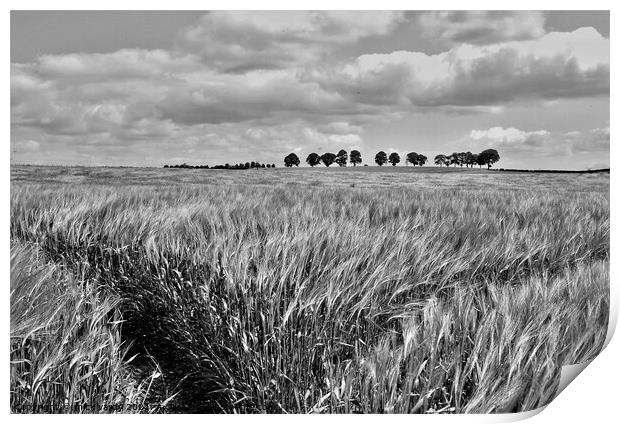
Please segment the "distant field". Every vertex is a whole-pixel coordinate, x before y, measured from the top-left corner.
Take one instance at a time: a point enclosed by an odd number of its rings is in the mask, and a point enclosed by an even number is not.
[[[237,171],[134,168],[78,168],[17,166],[11,169],[11,405],[69,404],[76,412],[88,412],[88,404],[107,405],[122,411],[322,413],[381,412],[426,413],[513,412],[536,408],[553,400],[562,365],[592,359],[601,350],[607,329],[609,298],[609,174],[522,174],[473,169],[392,167],[266,169]]]
[[[240,170],[182,169],[147,168],[69,167],[13,166],[11,170],[11,183],[21,183],[119,185],[147,185],[151,186],[172,185],[222,185],[295,186],[334,187],[354,185],[359,188],[376,187],[447,188],[459,187],[469,189],[509,189],[524,190],[557,189],[573,191],[590,190],[602,191],[609,190],[609,173],[583,174],[571,174],[517,173],[473,168],[392,166],[347,167],[287,168]]]

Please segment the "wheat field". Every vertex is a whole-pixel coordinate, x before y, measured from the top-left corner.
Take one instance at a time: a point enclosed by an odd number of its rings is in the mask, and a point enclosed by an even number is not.
[[[562,366],[594,358],[602,347],[607,331],[609,300],[609,175],[522,175],[482,170],[448,171],[352,169],[340,170],[283,169],[240,171],[33,167],[11,168],[11,405],[14,411],[62,408],[77,412],[348,413],[489,413],[526,411],[549,403],[555,395]]]

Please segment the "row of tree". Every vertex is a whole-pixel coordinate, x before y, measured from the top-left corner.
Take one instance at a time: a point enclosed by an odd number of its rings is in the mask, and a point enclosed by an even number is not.
[[[164,165],[164,168],[174,168],[197,169],[249,169],[270,168],[274,168],[277,166],[274,164],[266,164],[252,161],[252,162],[233,164],[215,165],[211,167],[208,165],[195,165],[195,166],[184,163],[180,165]]]
[[[493,149],[488,149],[478,154],[474,154],[470,152],[456,152],[450,155],[445,155],[441,154],[434,157],[434,164],[441,166],[448,166],[452,164],[461,166],[486,165],[490,168],[492,164],[498,161],[500,157],[497,151]],[[361,153],[357,150],[352,150],[349,155],[345,150],[341,150],[336,154],[329,152],[320,155],[316,153],[310,153],[306,159],[306,163],[312,167],[322,164],[328,167],[335,163],[342,167],[347,165],[348,162],[355,166],[362,163]],[[375,156],[375,163],[381,166],[389,162],[393,167],[402,161],[399,153],[393,152],[388,156],[384,151],[379,151]],[[425,155],[411,152],[406,155],[406,163],[410,163],[414,166],[424,166],[428,159]],[[298,156],[294,153],[290,153],[284,159],[284,164],[286,167],[299,166],[301,162]]]
[[[310,153],[306,159],[306,163],[312,167],[316,166],[322,163],[328,167],[335,163],[341,166],[346,166],[347,162],[349,162],[355,166],[362,163],[362,161],[360,152],[356,150],[352,150],[349,155],[345,150],[341,150],[336,154],[329,152],[320,155],[316,153]],[[294,153],[291,153],[284,158],[284,163],[286,167],[299,166],[300,160],[298,156]]]
[[[438,154],[434,159],[435,165],[444,166],[456,165],[471,167],[475,165],[481,166],[485,165],[489,168],[501,158],[495,149],[488,149],[476,154],[469,152],[455,152],[450,155]],[[347,166],[347,162],[355,166],[362,163],[361,153],[357,150],[353,150],[349,153],[342,149],[336,154],[329,152],[323,154],[311,153],[306,157],[306,163],[312,167],[322,164],[328,167],[335,163],[342,167]],[[266,164],[253,161],[244,163],[217,165],[213,166],[203,165],[194,166],[184,163],[180,165],[164,165],[165,168],[216,169],[242,169],[275,168],[276,164]],[[393,152],[388,156],[384,151],[380,151],[375,155],[374,162],[380,166],[389,163],[394,166],[401,162],[401,157],[397,152]],[[428,159],[425,155],[411,152],[406,155],[406,162],[416,166],[424,166]],[[285,167],[300,166],[300,158],[294,153],[290,153],[284,159]]]
[[[380,167],[389,162],[392,166],[396,166],[397,164],[401,162],[401,158],[399,154],[395,152],[391,152],[389,156],[383,151],[379,151],[375,156],[375,163],[377,163]],[[422,166],[426,163],[428,158],[425,155],[414,152],[411,152],[406,155],[406,164],[410,163],[414,166],[418,165]]]
[[[496,149],[487,149],[477,154],[470,152],[455,152],[450,155],[445,155],[441,154],[434,157],[434,162],[436,165],[443,166],[457,165],[461,166],[472,167],[475,165],[479,165],[481,167],[485,165],[489,168],[495,163],[499,161],[500,157]]]

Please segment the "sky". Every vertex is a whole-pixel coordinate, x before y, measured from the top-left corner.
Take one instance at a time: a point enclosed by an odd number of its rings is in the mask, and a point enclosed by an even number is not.
[[[285,155],[294,151],[303,162],[308,154],[358,149],[369,166],[378,150],[404,155],[413,151],[429,156],[495,148],[502,157],[497,167],[518,168],[586,169],[609,166],[609,97],[610,81],[609,12],[580,11],[286,11],[11,11],[11,164],[158,166],[183,163],[211,165],[252,161],[281,164]]]

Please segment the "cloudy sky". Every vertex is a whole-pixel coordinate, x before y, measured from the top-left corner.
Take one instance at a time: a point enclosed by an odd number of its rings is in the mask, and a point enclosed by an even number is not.
[[[501,156],[500,167],[583,168],[609,166],[609,16],[608,12],[460,12],[224,12],[11,12],[11,163],[160,166],[167,163],[213,164],[257,160],[281,165],[283,156],[295,151],[303,161],[308,153],[358,149],[369,164],[378,150],[423,153],[427,155],[496,148]]]

